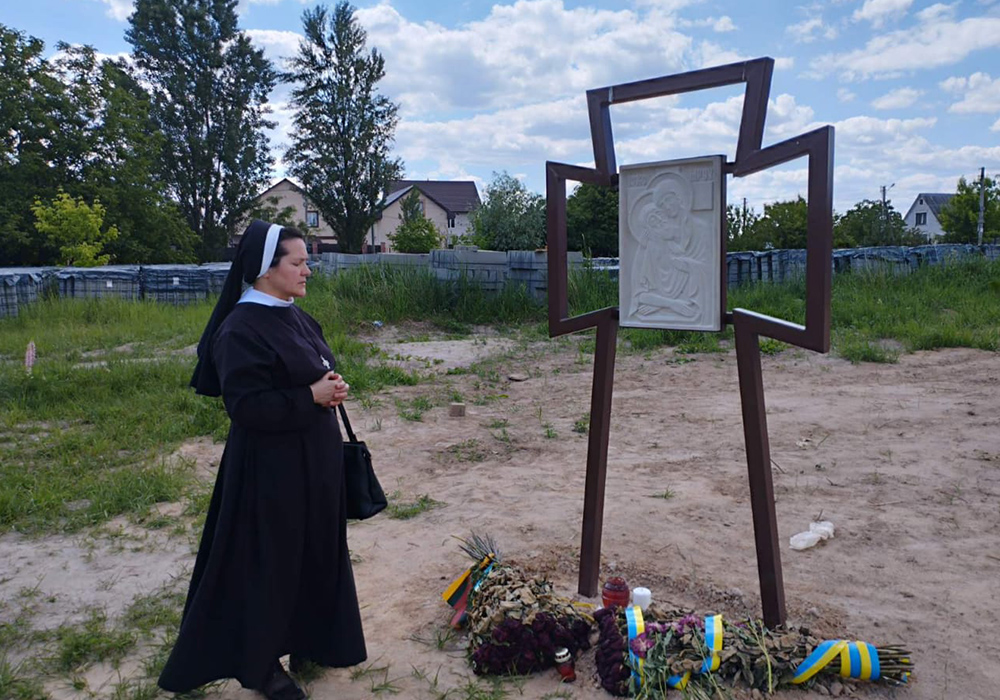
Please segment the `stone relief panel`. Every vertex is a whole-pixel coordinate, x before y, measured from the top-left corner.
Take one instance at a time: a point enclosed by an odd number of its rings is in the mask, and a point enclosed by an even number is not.
[[[620,205],[619,238],[620,271],[619,278],[620,326],[648,328],[717,331],[723,327],[721,299],[723,261],[721,235],[724,204],[723,155],[700,158],[621,166],[619,188]]]

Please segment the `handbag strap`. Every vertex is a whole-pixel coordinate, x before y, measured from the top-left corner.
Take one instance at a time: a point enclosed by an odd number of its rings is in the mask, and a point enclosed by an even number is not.
[[[346,410],[343,405],[343,402],[337,406],[350,442],[358,442],[355,434],[352,429]]]

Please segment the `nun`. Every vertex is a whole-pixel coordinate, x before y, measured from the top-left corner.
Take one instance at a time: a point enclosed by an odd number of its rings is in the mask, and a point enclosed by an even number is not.
[[[198,345],[198,361],[191,384],[199,395],[221,396],[231,422],[191,580],[178,637],[158,682],[167,691],[186,692],[218,679],[232,678],[272,700],[298,700],[307,697],[279,659],[289,654],[292,674],[306,661],[329,667],[351,666],[366,660],[367,654],[348,547],[341,435],[334,409],[347,398],[349,387],[335,370],[335,360],[316,321],[293,303],[304,295],[310,272],[304,238],[298,230],[254,220],[242,236],[222,293]]]

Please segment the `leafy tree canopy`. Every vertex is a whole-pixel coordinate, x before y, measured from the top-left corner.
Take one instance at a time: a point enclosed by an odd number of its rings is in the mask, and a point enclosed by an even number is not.
[[[217,256],[269,178],[272,162],[265,130],[274,124],[266,119],[268,97],[278,78],[271,64],[238,27],[237,0],[137,0],[126,34],[143,83],[149,86],[152,97],[152,116],[163,136],[158,170],[187,222],[200,239],[200,254],[203,259]]]
[[[472,217],[473,233],[472,242],[483,248],[495,250],[532,250],[545,245],[546,236],[545,223],[545,204],[542,196],[528,191],[522,182],[505,172],[494,173],[492,181],[486,187],[484,204],[475,211]]]
[[[940,240],[946,243],[978,243],[978,222],[980,203],[980,184],[978,180],[969,183],[964,177],[959,179],[956,194],[941,210],[940,219],[942,227],[946,233]],[[984,223],[983,242],[990,242],[1000,237],[1000,183],[994,178],[985,177],[983,181],[984,193]]]
[[[91,206],[87,205],[82,198],[76,200],[61,190],[49,205],[36,200],[32,208],[36,220],[35,227],[59,252],[58,265],[87,266],[103,265],[108,263],[110,255],[101,253],[107,243],[115,240],[118,236],[117,228],[112,226],[102,230],[105,210],[98,200]]]
[[[613,257],[618,255],[619,197],[618,190],[610,187],[604,187],[582,182],[567,199],[567,238],[569,250],[580,251],[595,257]]]
[[[424,215],[419,190],[414,187],[401,202],[400,224],[394,233],[389,236],[396,250],[403,253],[427,253],[441,245],[441,236],[431,220]]]
[[[354,17],[353,9],[347,1],[338,3],[331,14],[326,6],[318,6],[303,12],[304,41],[300,42],[298,54],[290,60],[286,79],[296,84],[292,94],[292,104],[296,108],[290,146],[285,155],[289,173],[301,183],[307,195],[337,235],[341,251],[360,252],[366,234],[377,218],[378,205],[391,183],[402,176],[402,162],[389,154],[397,122],[397,106],[378,92],[377,84],[385,76],[384,59],[375,48],[366,51],[367,34]]]

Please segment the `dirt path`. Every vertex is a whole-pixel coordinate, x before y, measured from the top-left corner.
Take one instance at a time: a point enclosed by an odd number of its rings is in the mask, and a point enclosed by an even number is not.
[[[763,362],[789,619],[824,635],[910,645],[918,670],[914,683],[894,696],[916,700],[996,697],[999,692],[1000,549],[1000,357],[966,349],[904,355],[897,365],[858,365],[790,349]],[[381,516],[349,528],[371,665],[388,668],[385,675],[403,698],[436,698],[446,689],[462,687],[471,675],[460,643],[444,632],[448,611],[439,593],[467,564],[453,536],[490,532],[512,560],[547,574],[566,595],[575,594],[587,440],[573,429],[590,410],[591,356],[566,341],[537,344],[502,357],[476,373],[439,375],[426,384],[393,390],[368,410],[352,405],[357,430],[371,447],[383,486],[407,500],[427,493],[441,505],[407,521]],[[655,599],[706,612],[760,615],[734,353],[680,356],[668,350],[618,357],[603,537],[603,578],[612,571],[652,590]],[[576,685],[558,686],[553,672],[527,679],[509,696],[537,700],[548,697],[607,698],[588,678],[593,661],[583,662]],[[352,680],[349,670],[333,670],[310,684],[313,699],[386,697],[373,691],[384,675],[376,672]],[[821,514],[837,526],[836,537],[804,553],[788,549],[788,538]],[[160,563],[142,570],[178,573],[192,562],[191,548],[163,544]],[[403,420],[393,402],[428,396],[438,403],[418,421]],[[186,449],[210,473],[222,447],[201,442]],[[8,558],[27,545],[43,558],[50,544],[3,537],[0,550]],[[450,419],[444,395],[465,396],[468,415]],[[38,585],[42,593],[69,585],[52,566]],[[233,699],[257,696],[228,685],[207,697]],[[113,574],[88,577],[65,568],[87,591]],[[860,687],[847,693],[861,697],[891,697],[891,690]],[[4,600],[26,584],[18,578],[0,584]],[[433,358],[433,347],[407,347],[405,355]],[[108,566],[100,551],[89,558],[91,567]],[[123,568],[131,565],[128,550],[113,555]],[[793,690],[778,697],[807,698],[820,695]],[[148,591],[165,583],[148,575]],[[461,367],[449,353],[448,367]]]

